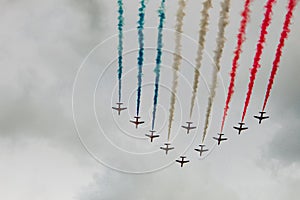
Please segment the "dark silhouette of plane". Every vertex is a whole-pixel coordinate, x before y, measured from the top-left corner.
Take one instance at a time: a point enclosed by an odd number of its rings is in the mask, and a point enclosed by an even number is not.
[[[122,107],[120,106],[124,103],[119,102],[115,104],[119,105],[117,106],[119,107],[113,107],[111,108],[118,111],[118,115],[120,115],[121,111],[128,109],[126,107]]]
[[[200,153],[200,157],[201,157],[203,153],[208,151],[208,149],[204,149],[205,145],[202,144],[198,146],[201,148],[199,148],[193,149],[196,151]]]
[[[151,142],[153,142],[153,139],[159,137],[159,135],[157,135],[153,134],[157,131],[151,130],[150,129],[150,134],[144,134],[148,137],[149,137]]]
[[[268,116],[264,116],[265,113],[267,113],[263,111],[258,113],[260,113],[260,116],[254,116],[255,119],[256,117],[259,121],[259,124],[261,124],[262,120],[267,119],[270,117]]]
[[[137,129],[139,127],[137,126],[144,123],[144,121],[139,121],[140,117],[136,116],[135,117],[134,116],[135,120],[130,120],[130,122],[135,124],[136,126]]]
[[[161,147],[159,148],[163,150],[166,152],[166,156],[167,155],[169,151],[174,149],[174,147],[170,147],[170,145],[172,144],[168,143],[163,144],[165,145],[165,147]]]
[[[187,160],[184,159],[187,157],[184,156],[180,156],[180,159],[182,160],[176,160],[176,162],[180,163],[181,167],[183,167],[183,165],[191,161]]]
[[[195,126],[193,127],[190,125],[194,122],[186,122],[187,124],[187,126],[182,126],[182,128],[187,129],[187,134],[189,134],[190,130],[195,129],[197,128]]]
[[[225,134],[219,134],[218,133],[219,137],[214,137],[212,138],[218,141],[218,145],[220,145],[221,142],[226,140],[229,138],[225,138],[221,137]]]
[[[234,126],[233,128],[237,130],[238,130],[238,134],[240,135],[242,133],[240,132],[248,129],[248,127],[242,127],[246,124],[242,122],[241,122],[237,124],[241,125],[238,127]]]

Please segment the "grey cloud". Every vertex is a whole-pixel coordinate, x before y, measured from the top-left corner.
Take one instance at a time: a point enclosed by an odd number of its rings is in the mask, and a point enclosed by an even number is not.
[[[1,110],[0,117],[0,138],[17,141],[23,139],[37,138],[49,141],[53,145],[59,144],[64,148],[71,148],[77,152],[82,150],[81,146],[76,135],[72,118],[71,105],[71,99],[72,85],[77,69],[85,56],[102,38],[102,19],[103,10],[101,1],[39,1],[32,0],[28,1],[11,1],[3,2],[0,9],[3,16],[1,19],[1,34],[0,43],[1,61],[0,90],[1,94],[0,105]]]
[[[300,161],[300,157],[299,153],[300,151],[300,143],[299,145],[300,137],[300,129],[299,118],[294,118],[296,119],[286,120],[282,127],[277,131],[272,140],[265,151],[265,155],[270,158],[273,159],[280,161],[284,164],[288,164],[299,163]]]
[[[300,55],[295,44],[299,44],[297,37],[299,31],[293,24],[292,31],[284,49],[281,63],[272,90],[267,109],[271,115],[270,118],[275,124],[279,124],[281,128],[271,135],[272,139],[265,147],[263,151],[266,159],[274,159],[289,165],[300,161],[300,157],[298,153],[300,150],[300,136],[299,132],[300,128],[300,108],[299,104],[300,98],[300,94],[298,88],[300,84],[300,71],[297,66],[300,61]]]
[[[1,14],[0,49],[1,63],[0,74],[0,135],[1,139],[8,138],[17,141],[25,137],[43,139],[67,149],[71,146],[78,151],[82,150],[78,141],[76,140],[71,109],[71,90],[76,70],[88,51],[103,39],[104,34],[115,31],[116,18],[115,14],[116,8],[112,1],[106,0],[105,4],[99,0],[79,1],[66,0],[40,1],[35,0],[21,1],[2,1],[0,8]],[[203,169],[201,161],[197,161],[182,170],[174,166],[156,174],[137,176],[133,176],[109,172],[103,176],[96,176],[93,181],[81,194],[78,198],[82,200],[121,199],[187,199],[201,198],[214,199],[252,199],[248,187],[255,191],[259,190],[261,194],[271,195],[283,188],[289,199],[295,199],[297,187],[299,183],[296,179],[285,186],[280,185],[275,187],[266,184],[270,182],[277,183],[277,179],[273,179],[263,175],[268,173],[269,169],[264,173],[260,173],[260,169],[255,166],[247,167],[253,160],[258,145],[267,141],[261,134],[248,134],[235,139],[230,125],[237,123],[245,93],[244,88],[248,79],[248,68],[251,64],[263,9],[261,3],[257,1],[253,9],[253,15],[247,36],[247,40],[241,60],[236,94],[234,98],[242,104],[232,103],[232,114],[228,119],[228,129],[226,133],[230,137],[227,150],[234,156],[231,160],[234,166],[227,166],[226,147],[221,147],[217,152],[219,161]],[[270,127],[277,123],[283,127],[275,135],[265,153],[266,161],[273,159],[281,160],[289,164],[299,161],[299,145],[294,141],[299,141],[298,127],[299,111],[299,70],[297,66],[300,57],[298,49],[299,43],[298,14],[297,14],[290,38],[287,43],[281,67],[276,80],[268,108],[273,112],[270,121]],[[236,35],[237,26],[242,2],[234,2],[231,15],[232,20],[228,29],[226,49],[224,57],[224,76],[229,71]],[[185,23],[185,32],[197,39],[198,25],[200,14],[200,3],[196,1],[189,1],[187,19]],[[138,1],[125,1],[128,11],[126,17],[126,29],[136,27]],[[212,53],[215,43],[215,25],[219,9],[219,2],[215,1],[208,45],[208,51]],[[261,77],[257,79],[258,90],[254,94],[251,104],[260,106],[267,75],[266,70]],[[158,1],[149,1],[147,25],[156,26]],[[270,64],[274,52],[273,46],[278,42],[274,35],[268,35],[267,50],[263,62]],[[173,28],[172,23],[176,5],[169,1],[166,27]],[[278,19],[284,16],[273,12],[278,17],[274,21],[271,33],[278,32],[278,26],[282,26]],[[184,48],[185,54],[190,56],[193,63],[195,54],[188,48]],[[165,46],[171,49],[173,40],[165,37]],[[210,136],[218,128],[213,122]],[[129,64],[134,67],[136,63],[135,57]],[[255,185],[259,183],[266,185],[263,189]],[[223,107],[223,100],[220,104],[216,104],[215,108]],[[111,152],[104,148],[104,153],[110,156]],[[69,194],[70,198],[79,191],[73,191]],[[26,185],[27,189],[34,190],[33,186]],[[203,66],[207,69],[211,68],[209,63]],[[220,117],[214,114],[215,119],[219,121]],[[262,199],[281,199],[277,198],[259,198]],[[259,130],[264,134],[264,127]],[[17,150],[21,151],[22,147],[18,146]],[[134,46],[136,40],[129,45]],[[293,117],[295,121],[287,121]],[[48,182],[46,177],[45,182],[46,187]],[[118,156],[112,155],[114,160]],[[288,173],[296,171],[291,169]],[[279,13],[284,13],[282,8]],[[135,80],[130,83],[135,85]],[[249,154],[253,156],[248,159]],[[88,123],[83,124],[88,127]]]
[[[195,173],[194,169],[183,170],[174,166],[164,171],[149,175],[126,175],[113,172],[109,172],[102,176],[94,176],[94,182],[77,198],[81,200],[97,200],[130,199],[134,200],[167,199],[172,199],[176,200],[183,199],[196,199],[200,197],[215,200],[219,199],[230,200],[239,199],[237,194],[228,187],[220,183],[208,174],[209,168],[205,173],[199,170]]]
[[[101,7],[105,6],[98,0],[88,0],[84,1],[78,0],[69,0],[70,5],[74,5],[80,12],[89,18],[88,23],[90,24],[90,28],[96,29],[102,26],[103,21],[102,21],[104,9],[101,9]]]

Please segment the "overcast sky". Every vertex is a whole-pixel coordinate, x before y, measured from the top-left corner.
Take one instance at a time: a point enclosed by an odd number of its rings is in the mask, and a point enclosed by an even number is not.
[[[205,113],[213,65],[211,58],[214,53],[220,4],[220,0],[213,1],[205,54],[201,70],[202,76],[193,120],[199,129],[188,135],[179,127],[188,119],[194,63],[196,55],[199,24],[202,1],[188,0],[184,25],[184,35],[182,40],[183,54],[174,123],[171,136],[175,150],[167,156],[158,148],[167,140],[167,122],[172,80],[172,66],[174,47],[174,28],[176,21],[177,1],[166,1],[166,17],[159,100],[156,128],[161,137],[152,144],[143,136],[150,128],[156,48],[159,0],[149,0],[146,11],[145,24],[145,61],[141,108],[141,115],[146,124],[137,130],[127,121],[135,115],[136,100],[137,50],[138,46],[136,26],[137,26],[139,1],[124,1],[125,28],[124,39],[123,101],[128,108],[120,117],[110,110],[117,101],[117,2],[108,0],[54,0],[42,1],[0,0],[0,94],[0,198],[7,200],[89,200],[126,199],[135,200],[166,199],[219,199],[264,200],[299,199],[300,191],[300,122],[300,94],[298,88],[300,84],[300,71],[297,67],[300,62],[300,22],[299,7],[296,7],[289,38],[284,49],[280,66],[266,111],[271,118],[260,125],[252,116],[261,110],[265,91],[286,10],[287,1],[278,1],[275,6],[267,40],[249,109],[245,121],[250,129],[240,136],[231,128],[240,121],[249,77],[264,11],[262,1],[254,1],[251,7],[252,12],[238,72],[236,88],[224,131],[229,140],[217,148],[212,138],[219,131],[233,55],[243,2],[232,0],[230,11],[230,23],[226,30],[226,41],[218,82],[217,94],[207,138],[205,144],[212,151],[203,159],[193,150],[201,141]],[[183,168],[173,161],[184,154],[192,161]]]

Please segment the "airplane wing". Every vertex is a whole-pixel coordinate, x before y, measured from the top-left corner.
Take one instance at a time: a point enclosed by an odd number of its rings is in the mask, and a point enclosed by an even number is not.
[[[128,108],[120,108],[120,110],[126,110]]]
[[[222,138],[219,140],[223,141],[228,139],[227,138]]]
[[[216,137],[212,137],[214,138],[213,139],[218,140],[220,139]]]
[[[115,107],[111,107],[113,108],[112,109],[117,110],[119,109]]]
[[[143,124],[144,122],[145,121],[142,121],[138,122],[135,123],[139,124]]]
[[[176,160],[176,162],[181,163],[185,163],[190,162],[188,160],[182,161],[184,160]]]
[[[249,129],[247,128],[249,127],[242,127],[244,128],[240,127],[232,127],[235,129],[240,131],[245,130]]]
[[[254,118],[260,119],[260,117],[258,116],[254,116]]]
[[[197,127],[190,127],[186,126],[182,126],[180,127],[184,128],[188,130],[195,129]]]
[[[195,151],[202,152],[200,151],[204,152],[208,151],[208,149],[195,149]]]
[[[158,135],[151,135],[145,134],[146,136],[152,138],[150,137],[155,138],[160,136]]]
[[[268,116],[264,116],[266,117],[262,117],[262,119],[268,119],[270,117]]]

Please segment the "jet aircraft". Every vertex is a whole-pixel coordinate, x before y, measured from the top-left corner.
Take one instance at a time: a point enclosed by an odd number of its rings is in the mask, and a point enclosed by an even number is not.
[[[119,105],[117,106],[119,107],[113,107],[111,108],[118,111],[118,115],[120,115],[121,111],[128,109],[126,107],[122,107],[120,106],[124,103],[119,102],[115,104]]]
[[[240,135],[242,133],[240,132],[248,129],[248,127],[242,127],[246,124],[242,122],[241,122],[237,124],[241,125],[239,127],[235,126],[233,128],[237,130],[238,130],[238,134]]]
[[[261,124],[262,120],[267,119],[270,117],[268,116],[264,116],[265,113],[267,113],[263,111],[258,113],[260,113],[260,116],[255,116],[253,117],[259,120],[259,124]]]
[[[168,143],[163,144],[165,145],[165,147],[161,147],[159,148],[163,150],[166,152],[166,156],[167,155],[169,151],[174,149],[174,147],[170,147],[170,145],[172,144]]]
[[[219,134],[218,133],[219,137],[214,137],[212,138],[218,141],[218,145],[220,145],[221,142],[227,140],[227,138],[225,138],[221,137],[225,134]]]
[[[197,128],[195,126],[191,126],[191,124],[194,122],[186,122],[187,124],[187,126],[183,126],[181,127],[187,130],[187,134],[189,134],[190,130],[195,129]]]
[[[157,135],[153,134],[157,131],[151,130],[150,129],[150,134],[144,134],[148,137],[149,137],[151,142],[153,142],[153,139],[159,137],[159,135]]]
[[[183,156],[180,156],[180,160],[176,160],[176,162],[180,163],[181,167],[183,167],[183,165],[191,161],[187,160],[184,159],[187,157]]]
[[[137,129],[139,127],[137,126],[144,123],[144,121],[139,121],[140,117],[136,116],[135,117],[134,116],[135,120],[130,120],[130,122],[135,124],[136,126]]]
[[[203,153],[208,151],[208,149],[204,149],[205,145],[202,144],[198,146],[201,148],[199,148],[193,149],[196,151],[200,153],[200,157],[201,157]]]

